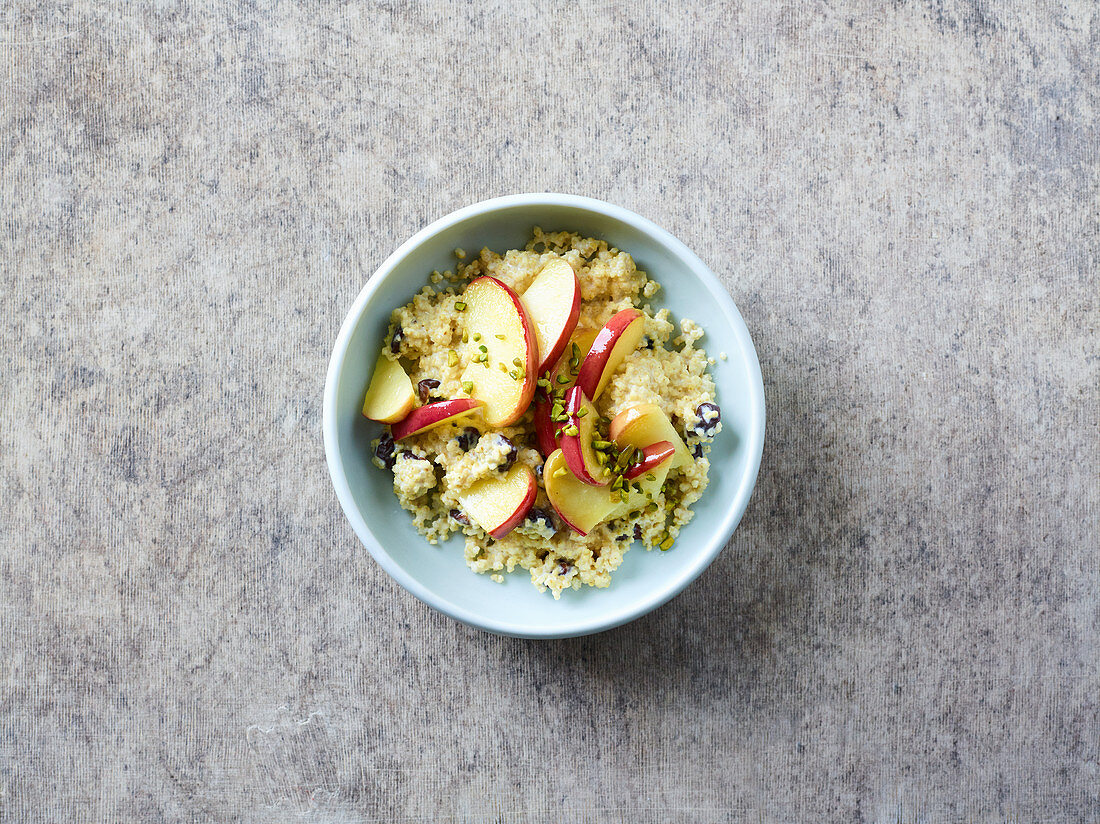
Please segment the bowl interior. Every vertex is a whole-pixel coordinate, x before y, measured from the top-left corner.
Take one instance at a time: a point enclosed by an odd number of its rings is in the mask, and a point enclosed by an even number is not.
[[[597,631],[630,620],[671,598],[709,564],[740,519],[755,480],[763,437],[763,401],[758,362],[745,326],[728,295],[692,254],[665,232],[625,212],[625,219],[574,203],[514,203],[482,211],[472,207],[467,214],[425,237],[422,232],[374,275],[349,316],[335,355],[326,397],[326,446],[335,485],[347,514],[362,541],[391,574],[417,596],[455,618],[497,632],[532,637],[559,637]],[[671,309],[675,322],[689,316],[707,331],[702,343],[716,362],[712,368],[725,427],[711,448],[710,485],[671,552],[645,551],[638,543],[626,555],[609,588],[564,592],[560,600],[535,590],[526,571],[517,569],[500,584],[466,569],[460,538],[437,546],[430,545],[414,530],[408,513],[400,508],[392,491],[392,476],[371,464],[369,442],[379,434],[380,426],[361,417],[362,398],[392,310],[410,300],[432,271],[454,268],[456,247],[473,254],[485,246],[499,252],[524,246],[535,224],[546,230],[568,229],[601,239],[632,254],[638,265],[663,285],[652,305]]]

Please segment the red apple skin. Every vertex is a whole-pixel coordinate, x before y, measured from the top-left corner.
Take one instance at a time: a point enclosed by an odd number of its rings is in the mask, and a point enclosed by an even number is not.
[[[491,276],[482,276],[472,281],[466,288],[466,293],[476,284],[480,284],[479,288],[486,286],[486,281],[494,284],[506,293],[514,305],[523,326],[526,346],[526,355],[524,367],[524,378],[519,395],[516,400],[516,406],[512,414],[498,421],[487,421],[491,425],[500,427],[513,424],[526,412],[532,401],[538,377],[537,366],[539,361],[537,339],[530,319],[519,295],[510,287],[501,281]]]
[[[439,401],[416,408],[400,421],[391,425],[391,435],[395,441],[403,439],[440,425],[457,416],[468,414],[484,405],[482,401],[470,397]]]
[[[538,489],[537,481],[533,472],[527,467],[528,490],[525,498],[517,510],[503,523],[489,532],[490,536],[496,540],[501,539],[522,522],[527,515],[536,500]]]
[[[551,419],[552,403],[540,388],[535,395],[533,410],[538,448],[544,459],[559,447],[555,435],[555,425]]]
[[[595,410],[580,387],[575,385],[566,396],[565,412],[570,418],[564,426],[576,426],[579,434],[571,435],[563,433],[559,441],[566,463],[572,473],[581,481],[593,486],[606,486],[611,478],[602,474],[602,468],[591,455],[591,432],[596,414]],[[578,416],[577,412],[586,407],[590,411],[584,416]]]
[[[557,361],[568,343],[577,323],[581,302],[581,291],[579,281],[574,270],[568,262],[558,258],[556,264],[563,264],[568,267],[572,283],[572,300],[566,320],[557,339],[547,352],[540,352],[540,361],[538,367],[539,375],[552,367]],[[527,293],[522,297],[527,301]],[[554,265],[556,261],[552,261],[550,265]],[[564,273],[564,267],[560,270]]]
[[[676,451],[675,446],[670,441],[660,441],[642,449],[642,459],[622,475],[627,480],[632,480],[648,472],[673,456]]]
[[[601,385],[606,370],[617,368],[622,358],[614,363],[609,363],[612,353],[623,334],[636,334],[641,338],[641,329],[633,324],[644,325],[644,314],[636,309],[628,308],[617,313],[599,330],[589,352],[582,362],[575,384],[582,388],[587,396],[593,400],[598,396]]]

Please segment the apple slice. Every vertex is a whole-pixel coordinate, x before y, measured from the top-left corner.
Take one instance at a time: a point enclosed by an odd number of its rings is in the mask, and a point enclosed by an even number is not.
[[[404,419],[391,425],[391,436],[396,441],[418,434],[448,423],[482,409],[484,405],[482,401],[471,398],[459,398],[435,402],[412,410]]]
[[[551,418],[552,404],[543,389],[538,389],[534,397],[533,408],[534,420],[538,449],[545,459],[558,448],[557,438],[555,434],[556,426]]]
[[[383,423],[394,423],[406,417],[415,405],[415,396],[411,380],[398,361],[389,359],[383,351],[379,356],[374,369],[370,383],[365,395],[362,412],[365,417]]]
[[[579,386],[574,386],[566,396],[565,412],[569,420],[564,424],[559,442],[568,467],[575,477],[585,483],[596,486],[605,486],[610,480],[610,472],[600,461],[592,443],[595,432],[595,424],[598,414]]]
[[[509,287],[495,278],[484,276],[473,280],[456,303],[459,307],[466,305],[466,331],[474,348],[474,357],[482,359],[471,361],[465,368],[461,380],[472,385],[470,396],[485,403],[483,414],[488,425],[494,427],[510,425],[520,418],[531,403],[537,381],[538,346],[534,331],[520,297]]]
[[[581,364],[576,383],[593,402],[598,398],[625,357],[636,349],[643,336],[645,315],[637,309],[630,308],[622,310],[612,317],[598,333],[588,353]]]
[[[593,486],[580,481],[569,469],[561,449],[551,453],[544,466],[543,478],[547,496],[554,509],[568,526],[581,535],[585,535],[622,506],[617,500],[613,501],[608,487]]]
[[[593,342],[598,334],[598,330],[583,328],[575,331],[554,367],[550,375],[550,381],[553,389],[567,389],[574,384],[581,364],[591,348]],[[572,367],[572,360],[576,356],[578,365]],[[558,380],[559,376],[564,376],[566,380]]]
[[[502,538],[524,519],[536,499],[537,483],[534,473],[526,464],[517,463],[501,477],[489,477],[474,484],[464,493],[458,496],[464,512],[495,540]]]
[[[694,460],[690,452],[666,415],[657,404],[647,403],[638,403],[626,408],[612,419],[609,429],[610,438],[620,447],[631,445],[639,449],[643,449],[660,441],[670,441],[675,449],[675,454],[670,468],[688,465]]]
[[[633,480],[646,473],[652,474],[652,470],[675,454],[675,447],[670,441],[660,441],[644,448],[641,452],[641,459],[623,472],[623,477],[628,481]]]
[[[533,325],[538,345],[539,356],[538,373],[540,374],[555,363],[565,347],[576,325],[579,314],[581,294],[579,282],[571,264],[563,258],[555,258],[545,265],[521,297]]]

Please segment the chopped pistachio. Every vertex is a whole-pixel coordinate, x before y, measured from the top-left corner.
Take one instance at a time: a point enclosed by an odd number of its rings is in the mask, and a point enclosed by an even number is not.
[[[559,375],[556,380],[558,384],[564,385],[570,383],[570,378],[564,375]]]
[[[473,338],[474,342],[481,341],[483,336],[479,333],[474,333]]]
[[[517,357],[513,359],[513,365],[517,367],[520,367],[524,365],[524,362],[519,358]]]
[[[665,551],[671,549],[674,543],[674,538],[670,536],[665,540],[660,543],[660,550]]]
[[[502,362],[498,362],[498,366],[500,370],[501,371],[507,373],[508,369],[506,365]]]
[[[460,311],[465,311],[467,307],[466,303],[462,301],[456,301],[454,305],[455,310]]]
[[[448,366],[452,367],[458,364],[459,360],[458,353],[452,349],[448,351]]]
[[[472,393],[474,385],[472,381],[463,381],[461,385],[463,391],[468,395]]]
[[[495,337],[500,340],[506,340],[506,336],[503,334],[496,334]]]
[[[575,436],[579,434],[579,430],[576,425],[570,424],[563,429],[563,432],[567,435],[571,436]]]
[[[478,350],[483,353],[487,353],[488,350],[486,345],[482,344],[478,345]]]

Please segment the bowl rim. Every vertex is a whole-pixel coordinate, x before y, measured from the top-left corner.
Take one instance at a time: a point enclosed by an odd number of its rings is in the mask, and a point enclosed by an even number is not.
[[[356,535],[380,566],[401,586],[425,604],[462,623],[497,634],[522,638],[549,639],[581,636],[607,630],[629,622],[665,604],[698,578],[719,554],[736,529],[746,509],[758,475],[763,448],[766,422],[765,400],[759,360],[747,326],[727,290],[710,268],[678,238],[648,219],[625,208],[585,196],[550,193],[525,193],[492,198],[463,207],[428,224],[405,241],[370,275],[345,316],[335,342],[329,362],[323,396],[322,428],[327,467],[339,502]],[[747,360],[752,426],[744,435],[749,458],[748,471],[743,472],[724,518],[693,561],[677,576],[663,581],[645,597],[602,615],[539,628],[486,618],[440,596],[406,573],[372,532],[354,500],[338,446],[336,403],[338,381],[353,333],[375,292],[408,254],[437,233],[474,216],[521,206],[559,206],[597,213],[633,227],[665,247],[699,278],[732,319],[732,331]]]

